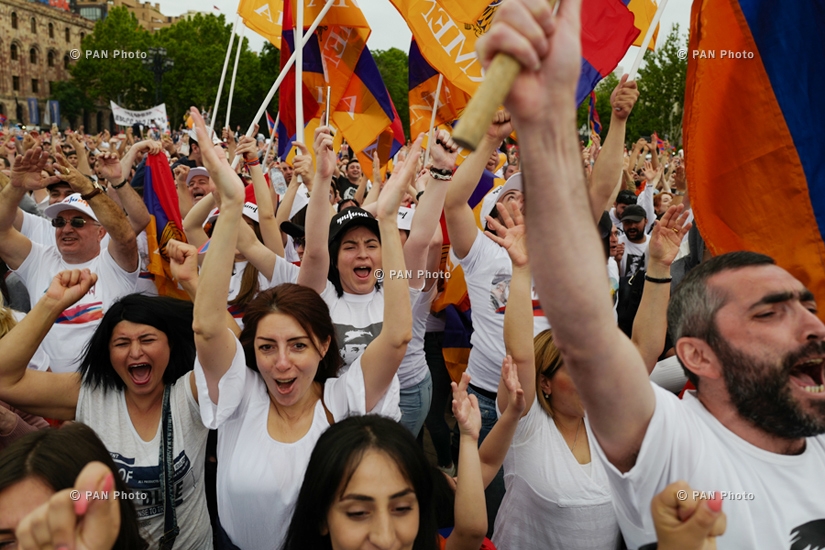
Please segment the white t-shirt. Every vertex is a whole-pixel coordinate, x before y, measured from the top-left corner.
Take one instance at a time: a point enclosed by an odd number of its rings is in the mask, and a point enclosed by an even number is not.
[[[241,343],[236,341],[236,352],[231,366],[219,382],[219,401],[217,405],[210,401],[202,365],[196,360],[195,371],[203,423],[211,429],[219,428],[217,449],[218,459],[217,489],[219,514],[222,525],[235,545],[246,550],[272,550],[282,544],[313,448],[319,437],[329,426],[322,402],[318,401],[315,407],[313,421],[308,433],[295,443],[283,443],[272,439],[267,430],[270,400],[266,385],[260,375],[247,367]],[[342,377],[329,379],[324,383],[324,402],[335,420],[339,421],[351,415],[373,413],[400,419],[398,380],[394,379],[387,393],[371,411],[366,411],[366,391],[359,358]]]
[[[647,265],[649,257],[648,253],[648,247],[650,238],[647,234],[643,243],[632,243],[624,234],[619,236],[619,243],[625,245],[625,249],[621,261],[621,272],[622,276],[632,276],[640,268],[647,269]]]
[[[30,369],[41,371],[45,371],[49,368],[50,360],[47,354],[43,350],[41,344],[37,349],[29,362],[28,367]],[[12,314],[14,318],[18,323],[23,320],[26,315],[27,314],[19,311],[12,310]]]
[[[335,327],[337,340],[344,363],[342,372],[349,368],[368,346],[380,333],[383,325],[384,307],[383,287],[373,290],[369,294],[359,295],[345,292],[339,297],[333,284],[328,281],[321,296],[329,308],[331,318]],[[297,283],[300,268],[279,258],[276,263],[271,280],[271,286],[289,282]],[[409,288],[410,305],[415,305],[422,290]]]
[[[135,493],[145,493],[148,498],[134,501],[142,535],[152,548],[156,548],[164,530],[163,495],[160,489],[161,469],[159,463],[159,454],[162,442],[162,418],[152,441],[144,441],[135,430],[128,412],[124,391],[94,389],[81,385],[76,412],[76,420],[91,426],[109,451],[126,485]],[[191,390],[188,373],[172,385],[170,404],[173,428],[174,486],[176,518],[181,531],[175,542],[175,548],[212,548],[212,534],[204,487],[204,462],[208,431],[200,421],[199,409]]]
[[[458,261],[463,269],[472,311],[473,333],[471,337],[472,348],[470,352],[467,371],[472,378],[472,384],[490,392],[497,392],[501,369],[501,363],[506,355],[503,333],[505,309],[509,294],[509,287],[512,274],[512,264],[506,250],[498,245],[478,230],[476,238],[468,254]],[[550,327],[545,317],[534,288],[533,293],[534,336]]]
[[[727,429],[705,408],[692,392],[686,392],[683,400],[652,383],[656,404],[634,467],[623,475],[609,462],[593,437],[591,443],[606,468],[621,529],[629,548],[634,549],[656,540],[650,509],[651,499],[673,481],[684,480],[696,491],[725,491],[736,494],[723,495],[723,510],[727,517],[726,533],[716,539],[718,549],[778,549],[804,550],[822,547],[825,536],[825,486],[821,480],[825,467],[825,435],[807,438],[805,451],[799,455],[786,455],[769,452],[750,444]]]
[[[137,281],[135,292],[150,296],[157,296],[158,292],[157,287],[154,282],[154,275],[147,270],[150,262],[147,236],[144,230],[137,236],[137,243],[140,265],[138,283]]]
[[[610,287],[611,298],[614,312],[614,317],[618,323],[618,316],[617,311],[619,296],[618,289],[619,291],[619,284],[620,278],[618,265],[614,258],[610,257],[607,262],[607,268],[608,280]]]
[[[417,300],[412,307],[412,338],[407,347],[406,353],[398,369],[398,377],[402,389],[413,387],[424,379],[429,371],[424,350],[424,340],[428,318],[430,314],[430,306],[437,292],[437,284],[433,284],[428,291],[420,293]]]
[[[545,413],[538,402],[534,402],[527,414],[519,420],[512,443],[503,463],[506,492],[496,519],[493,542],[499,550],[547,549],[570,550],[614,549],[617,545],[619,530],[605,469],[597,459],[591,462],[590,474],[576,459],[550,416]]]
[[[109,307],[121,297],[135,292],[139,269],[129,273],[122,269],[110,255],[108,249],[103,249],[99,255],[90,261],[80,264],[69,264],[64,262],[57,248],[44,246],[32,241],[32,250],[16,272],[24,281],[29,292],[31,303],[36,303],[49,287],[54,276],[62,270],[87,268],[99,276],[97,282],[84,297],[63,312],[58,318],[41,345],[51,360],[51,369],[55,372],[76,372],[85,347]]]

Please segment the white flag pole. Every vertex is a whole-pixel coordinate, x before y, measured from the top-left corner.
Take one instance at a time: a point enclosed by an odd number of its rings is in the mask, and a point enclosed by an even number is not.
[[[225,127],[230,128],[230,117],[236,79],[237,70],[242,47],[245,28],[245,24],[241,21],[238,37],[238,41],[232,76],[230,86],[226,118]]]
[[[294,33],[294,43],[296,47],[295,91],[296,123],[296,140],[303,143],[304,141],[304,125],[303,102],[302,92],[303,86],[302,78],[303,68],[303,34],[304,4],[303,0],[296,0],[296,21]]]
[[[276,118],[273,132],[270,132],[270,141],[265,152],[262,163],[265,168],[268,155],[272,148],[274,142],[275,136],[277,133],[277,128],[279,123],[280,113],[276,114]],[[277,157],[277,150],[276,155]]]
[[[232,27],[230,38],[223,66],[218,88],[217,96],[214,104],[215,110],[211,117],[210,124],[208,131],[210,138],[213,136],[214,125],[217,118],[219,108],[219,104],[223,86],[234,41],[236,28],[241,15],[236,13],[236,17]]]
[[[428,135],[428,141],[424,159],[424,166],[426,167],[429,161],[429,157],[431,149],[435,123],[443,81],[443,74],[439,74],[436,93],[434,101]]]
[[[254,119],[250,124],[246,133],[247,136],[252,136],[255,125],[265,113],[267,107],[273,98],[279,87],[289,70],[295,62],[297,52],[294,51],[280,72],[261,105]],[[314,21],[304,34],[301,46],[302,47],[308,42],[310,38],[332,6],[335,0],[327,0],[323,8]],[[232,164],[233,169],[236,168],[240,160],[240,156],[236,156]]]
[[[664,10],[667,4],[668,0],[659,0],[658,8],[645,34],[644,39],[631,68],[628,77],[628,81],[634,81],[636,78],[638,70],[643,60],[645,54]]]

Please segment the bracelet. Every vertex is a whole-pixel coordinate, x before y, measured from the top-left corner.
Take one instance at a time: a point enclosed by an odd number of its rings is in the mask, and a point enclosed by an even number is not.
[[[415,201],[418,202],[423,194],[424,194],[424,189],[416,194]]]
[[[442,169],[430,168],[429,170],[430,176],[434,179],[441,181],[450,181],[453,176],[453,171],[450,169]]]
[[[245,161],[245,166],[250,167],[256,166],[260,165],[260,161],[257,159],[256,159],[252,161]]]
[[[664,284],[671,283],[672,279],[672,277],[664,278],[655,278],[651,277],[646,274],[645,275],[645,281],[646,281],[657,284]]]
[[[111,185],[111,188],[118,190],[125,186],[128,182],[129,181],[124,179],[124,181],[117,185]]]

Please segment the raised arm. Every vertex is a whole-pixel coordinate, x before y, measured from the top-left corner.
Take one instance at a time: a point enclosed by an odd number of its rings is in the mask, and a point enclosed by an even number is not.
[[[646,274],[642,298],[633,323],[632,332],[632,339],[643,359],[649,374],[652,370],[663,350],[667,333],[667,310],[670,294],[670,267],[678,252],[683,238],[690,229],[691,223],[685,223],[688,215],[680,205],[670,207],[653,229],[648,247],[650,257]],[[663,282],[654,282],[649,279],[658,279]]]
[[[77,133],[70,133],[66,135],[66,141],[74,148],[78,161],[77,169],[82,175],[87,176],[93,175],[91,167],[88,161],[88,156],[85,142],[81,133],[79,138]]]
[[[233,265],[239,225],[244,224],[241,219],[244,201],[243,184],[232,169],[224,156],[210,146],[202,148],[202,159],[221,197],[221,220],[215,226],[209,248],[203,261],[193,313],[194,319],[193,327],[198,358],[203,368],[210,397],[213,403],[218,403],[218,384],[232,363],[236,349],[236,340],[232,332],[227,330],[225,321],[227,298]],[[190,111],[200,143],[209,143],[207,130],[199,111],[193,107]]]
[[[139,262],[136,235],[122,209],[105,193],[100,192],[90,198],[87,202],[94,212],[97,219],[110,236],[108,251],[120,268],[127,272],[134,272],[138,267]],[[76,193],[87,196],[97,189],[89,179],[78,170],[70,165],[65,157],[58,153],[56,157],[60,172],[59,178],[69,184]],[[114,167],[119,172],[120,166],[115,156],[112,161]]]
[[[150,215],[143,200],[125,178],[129,171],[123,171],[123,163],[119,161],[115,152],[110,153],[104,153],[97,158],[95,165],[95,170],[99,176],[106,179],[109,185],[107,192],[110,193],[114,192],[120,204],[127,215],[128,221],[134,233],[139,234],[148,226],[151,220]],[[158,145],[157,152],[160,150]]]
[[[478,227],[472,210],[468,202],[483,173],[487,161],[493,152],[512,131],[509,112],[504,111],[498,111],[494,120],[478,148],[459,166],[454,175],[448,190],[444,205],[444,210],[448,233],[453,252],[459,258],[464,258],[469,252],[478,234]]]
[[[330,207],[327,193],[335,167],[335,154],[332,146],[333,140],[330,129],[326,127],[319,127],[315,132],[315,138],[314,147],[317,165],[306,215],[306,245],[298,280],[298,284],[311,288],[320,294],[325,290],[330,260],[328,244],[330,217]]]
[[[47,291],[27,315],[8,333],[0,341],[0,356],[4,357],[0,364],[0,399],[16,407],[32,414],[63,420],[74,420],[81,380],[79,373],[57,373],[36,371],[27,368],[31,358],[59,315],[87,293],[97,280],[97,276],[86,270],[63,271],[54,277]]]
[[[507,406],[498,419],[495,425],[489,433],[479,449],[479,455],[482,467],[482,480],[485,488],[491,483],[502,466],[511,445],[519,421],[525,413],[525,393],[519,380],[519,370],[512,357],[508,355],[503,359],[499,389],[500,393],[505,388],[508,399]]]
[[[49,156],[39,148],[35,147],[24,154],[16,157],[13,165],[9,182],[0,191],[0,256],[11,269],[17,269],[28,256],[31,250],[31,241],[19,232],[15,227],[15,223],[19,210],[18,205],[28,189],[40,188],[44,186],[44,181],[41,177],[41,173]],[[20,216],[22,225],[22,212]]]
[[[610,301],[602,248],[592,220],[592,211],[581,171],[579,146],[576,134],[576,90],[581,67],[580,15],[582,0],[561,0],[554,19],[549,3],[539,0],[510,0],[500,8],[491,29],[480,42],[480,58],[487,64],[497,52],[507,52],[522,62],[523,68],[506,100],[519,135],[527,205],[527,236],[533,270],[544,311],[554,331],[554,337],[581,397],[592,428],[608,458],[619,470],[626,471],[633,466],[654,409],[655,400],[644,363],[635,347],[616,326]],[[524,17],[543,32],[539,36],[522,34]]]
[[[382,329],[379,335],[368,345],[361,358],[366,390],[366,411],[371,410],[384,395],[389,387],[406,352],[407,346],[412,337],[412,311],[407,278],[386,276],[383,280],[384,304]],[[385,185],[378,202],[377,217],[381,239],[382,268],[386,274],[405,272],[404,256],[397,224],[397,212],[406,188],[406,183],[415,172],[420,154],[421,137],[413,144],[412,151],[406,160],[397,164],[392,176]]]
[[[175,180],[175,184],[178,201],[179,210],[182,218],[186,218],[194,203],[186,182],[190,168],[186,165],[180,164],[174,168],[173,173]]]
[[[252,183],[258,208],[259,224],[264,244],[280,256],[284,255],[283,243],[279,226],[276,221],[275,211],[270,192],[262,170],[261,164],[257,157],[257,143],[255,139],[245,135],[241,137],[235,153],[243,156],[252,179]],[[257,126],[255,133],[257,135]]]
[[[287,190],[281,199],[276,212],[276,224],[279,229],[282,223],[288,221],[294,202],[300,184],[296,178],[292,178],[288,185]],[[281,232],[280,236],[282,245],[281,248],[283,248],[287,241],[287,235]]]
[[[635,81],[627,81],[628,75],[624,75],[620,82],[611,94],[611,120],[608,135],[593,167],[589,192],[592,212],[594,220],[598,220],[604,211],[609,209],[612,203],[610,199],[622,176],[624,157],[624,145],[627,119],[631,112],[639,96],[638,86]]]
[[[415,211],[409,236],[404,245],[404,256],[406,267],[412,274],[409,284],[413,288],[421,288],[426,282],[423,275],[428,267],[428,250],[439,222],[450,180],[436,179],[430,172],[426,189]],[[431,148],[431,157],[434,170],[453,171],[455,164],[455,159],[458,147],[452,140],[449,133],[443,129],[437,133],[435,142]],[[415,174],[411,173],[409,177],[413,178]]]
[[[463,372],[460,385],[452,382],[453,401],[452,408],[460,431],[458,474],[454,506],[454,529],[447,539],[446,550],[477,550],[483,541],[487,531],[487,519],[486,504],[482,474],[482,466],[479,456],[478,442],[481,425],[481,414],[476,396],[466,394],[470,376]]]

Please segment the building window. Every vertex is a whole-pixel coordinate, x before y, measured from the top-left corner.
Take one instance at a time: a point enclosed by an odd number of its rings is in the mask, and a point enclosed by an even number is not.
[[[35,48],[31,48],[33,49],[30,49],[30,63],[35,66],[38,62],[38,58],[37,51]]]
[[[37,33],[37,25],[36,20],[33,16],[31,19],[31,32],[35,34]]]
[[[81,32],[80,35],[80,39],[82,44],[82,40],[83,41],[85,37],[85,33]]]
[[[70,29],[67,27],[65,30],[65,40],[66,42],[70,42]]]
[[[31,88],[33,93],[39,93],[39,81],[36,79],[32,79],[31,82]]]
[[[12,44],[11,46],[10,55],[12,61],[14,61],[18,60],[18,48],[16,44]]]
[[[68,70],[70,62],[70,58],[68,54],[64,55],[63,63],[64,69]]]
[[[54,25],[50,22],[48,26],[49,38],[54,38]]]
[[[20,85],[19,76],[14,76],[12,77],[13,91],[18,92],[20,91]]]
[[[48,67],[54,67],[54,52],[50,50],[47,54],[47,61]]]
[[[12,12],[11,15],[11,23],[12,29],[17,29],[18,27],[18,17],[16,13],[17,12]]]

